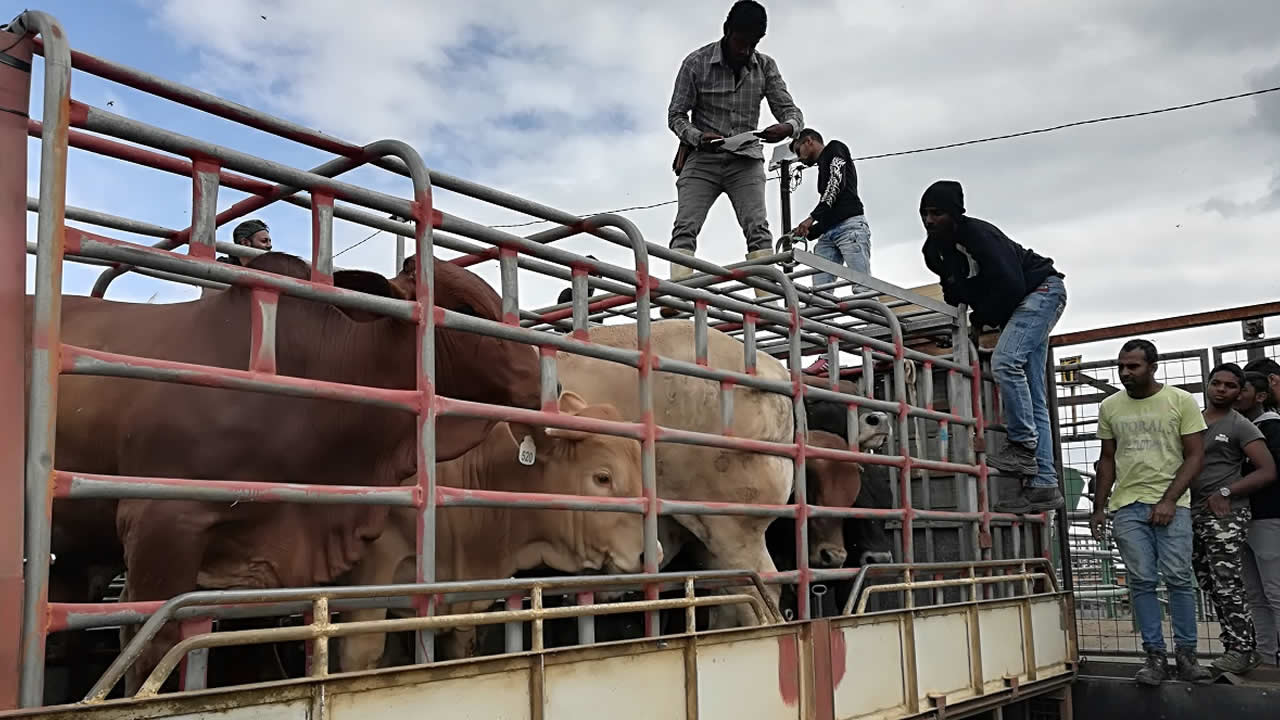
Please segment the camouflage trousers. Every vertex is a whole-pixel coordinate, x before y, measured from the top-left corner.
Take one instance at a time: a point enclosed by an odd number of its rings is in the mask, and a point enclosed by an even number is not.
[[[1225,649],[1249,652],[1256,648],[1255,629],[1249,609],[1243,575],[1242,549],[1246,541],[1251,514],[1248,506],[1233,511],[1222,519],[1208,511],[1197,512],[1193,519],[1194,544],[1193,549],[1193,565],[1199,586],[1210,598],[1218,616],[1221,629],[1220,639]]]

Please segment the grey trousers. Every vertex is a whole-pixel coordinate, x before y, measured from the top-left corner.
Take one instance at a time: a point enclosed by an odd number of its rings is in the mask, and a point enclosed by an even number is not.
[[[1257,635],[1257,649],[1267,664],[1276,664],[1280,629],[1280,519],[1261,519],[1252,521],[1249,526],[1248,540],[1243,550],[1243,564],[1246,592]]]
[[[678,194],[678,209],[674,223],[670,245],[671,249],[696,251],[697,237],[712,206],[723,192],[728,195],[744,234],[748,252],[772,248],[772,236],[768,224],[765,200],[765,175],[763,161],[723,152],[699,152],[691,153],[676,183]]]

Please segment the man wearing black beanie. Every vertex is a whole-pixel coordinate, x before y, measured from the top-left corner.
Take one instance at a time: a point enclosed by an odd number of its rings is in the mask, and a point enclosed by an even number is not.
[[[1002,329],[992,360],[992,369],[1002,394],[1009,443],[999,452],[986,457],[988,466],[1004,473],[1023,476],[1025,485],[1019,496],[996,505],[998,512],[1022,513],[1051,510],[1061,506],[1063,501],[1056,473],[1046,393],[1046,369],[1049,335],[1067,305],[1063,274],[1056,270],[1051,260],[1017,244],[991,223],[965,215],[963,191],[959,182],[944,180],[933,183],[921,198],[920,214],[928,236],[922,249],[927,266],[940,277],[945,302],[954,305],[967,304],[972,311],[970,319],[975,329],[987,326]]]

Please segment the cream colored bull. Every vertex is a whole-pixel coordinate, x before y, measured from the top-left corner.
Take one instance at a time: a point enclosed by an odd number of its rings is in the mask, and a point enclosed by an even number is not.
[[[521,570],[544,566],[563,571],[640,572],[643,568],[643,516],[625,513],[505,508],[441,508],[437,510],[436,575],[439,581],[502,578]],[[467,489],[614,497],[635,497],[643,494],[639,443],[632,439],[553,428],[540,429],[500,422],[481,444],[459,458],[436,465],[438,485]],[[345,580],[351,585],[380,585],[415,582],[417,510],[398,507],[391,512],[386,528]],[[341,671],[377,668],[385,647],[385,634],[369,634],[343,638],[338,655]],[[602,403],[587,404],[578,394],[564,391],[559,400],[560,413],[619,421],[617,410]],[[446,638],[445,656],[456,657],[471,655],[475,632],[466,628]],[[385,608],[343,612],[342,622],[381,620],[387,616]],[[519,443],[531,436],[537,454],[531,466],[519,461]],[[480,602],[443,609],[447,613],[480,611],[491,603]]]
[[[658,495],[663,499],[784,505],[791,493],[793,477],[792,461],[782,457],[663,442],[656,447]],[[696,539],[706,551],[700,565],[710,569],[741,569],[767,573],[777,570],[765,545],[765,530],[773,518],[763,517],[676,515],[659,519],[659,537],[669,561]],[[658,371],[653,377],[654,417],[659,426],[710,433],[721,432],[720,390],[718,382]],[[564,390],[576,392],[591,402],[613,404],[627,421],[642,421],[636,368],[560,351],[558,358],[559,379]],[[733,415],[728,431],[734,436],[775,442],[793,442],[795,431],[791,401],[787,396],[737,386],[734,390]],[[651,348],[656,355],[691,363],[695,362],[694,325],[690,320],[656,321],[651,327]],[[708,330],[708,363],[710,367],[745,373],[744,344],[717,330]],[[619,348],[637,349],[635,324],[596,326],[588,331],[592,342]],[[733,606],[722,611],[713,607],[712,627],[720,628],[756,622],[749,607]],[[777,359],[757,351],[757,376],[789,383],[789,372]],[[771,586],[772,601],[778,601],[777,586]]]

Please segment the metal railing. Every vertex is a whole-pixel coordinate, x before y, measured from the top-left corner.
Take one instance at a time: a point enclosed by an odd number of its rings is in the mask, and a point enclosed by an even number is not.
[[[646,634],[655,634],[657,609],[707,604],[702,599],[669,606],[658,600],[658,517],[723,513],[796,519],[796,570],[755,579],[756,592],[767,598],[761,583],[796,583],[799,618],[810,617],[809,588],[815,579],[852,579],[859,569],[815,570],[808,565],[808,519],[822,516],[896,521],[901,560],[916,560],[915,531],[951,523],[968,528],[967,552],[992,559],[992,525],[1040,524],[1048,548],[1047,517],[1003,515],[990,511],[985,449],[991,432],[983,405],[999,406],[968,337],[965,312],[840,267],[821,267],[839,280],[817,293],[792,282],[815,272],[812,265],[791,273],[755,263],[724,267],[646,243],[630,220],[610,215],[583,218],[427,168],[414,149],[398,141],[351,144],[181,85],[70,49],[60,25],[47,14],[26,11],[12,26],[34,35],[7,52],[29,58],[33,51],[45,56],[44,112],[40,120],[27,120],[27,133],[41,140],[40,195],[27,203],[38,215],[36,270],[25,479],[25,588],[23,598],[0,597],[0,610],[21,614],[21,705],[41,704],[47,632],[141,622],[157,629],[171,618],[212,616],[158,602],[48,603],[51,519],[54,498],[132,498],[387,505],[413,508],[419,513],[416,585],[397,589],[408,596],[435,582],[436,510],[447,506],[575,509],[643,514],[644,574],[626,579],[644,586],[647,604],[618,606],[646,611]],[[411,487],[385,487],[114,476],[57,469],[55,447],[59,378],[63,373],[131,378],[341,401],[401,410],[418,415],[416,481]],[[212,288],[251,287],[256,309],[247,371],[120,355],[65,344],[60,337],[63,259],[110,265],[93,289],[101,298],[114,278],[131,271]],[[488,491],[462,492],[435,484],[436,420],[453,416],[532,423],[632,438],[641,442],[643,497],[610,499]],[[276,374],[274,351],[275,308],[281,294],[396,318],[416,325],[418,370],[414,389],[372,388]],[[73,68],[338,156],[307,172],[75,102],[70,93]],[[541,353],[543,411],[494,406],[436,395],[434,334],[441,327],[535,345]],[[691,444],[791,458],[795,504],[776,505],[659,498],[654,455],[659,442]],[[67,153],[72,147],[192,179],[192,226],[173,230],[65,205]],[[657,426],[652,389],[655,371],[713,380],[729,395],[739,386],[788,396],[796,431],[791,443]],[[214,261],[216,228],[279,200],[309,210],[312,223],[310,277],[304,280]],[[416,300],[377,297],[333,286],[333,224],[338,218],[414,240]],[[635,367],[643,419],[637,423],[570,417],[555,412],[556,349]],[[812,507],[806,497],[806,458],[890,466],[895,476],[893,509]],[[500,264],[502,317],[491,321],[435,306],[434,250],[438,247],[469,254],[452,262],[463,267],[496,258]],[[440,212],[432,203],[436,187],[563,225],[526,238]],[[650,315],[654,304],[693,315],[697,361],[692,363],[656,356],[650,341]],[[846,451],[806,444],[805,397],[845,404],[850,420]],[[845,392],[834,372],[824,388],[806,384],[800,368],[805,349],[826,352],[835,368],[843,350],[861,358],[861,393]],[[520,269],[572,282],[572,303],[534,312],[521,311],[517,301]],[[857,450],[859,409],[885,410],[896,415],[890,455]],[[631,250],[634,268],[619,267],[559,249],[550,243],[585,233]],[[606,312],[633,316],[637,326],[635,351],[591,343],[586,326]],[[411,179],[411,200],[361,187],[335,178],[367,164]],[[718,328],[742,339],[746,372],[732,372],[707,365],[707,328]],[[288,591],[275,600],[296,603],[377,603],[388,588],[324,589]],[[756,350],[785,356],[789,381],[772,381],[755,374]],[[161,239],[150,248],[66,225],[68,219]],[[690,267],[700,273],[679,285],[651,275],[651,256]],[[952,476],[956,510],[931,509],[932,472]],[[419,662],[432,659],[431,629],[449,621],[423,617],[394,627],[419,631]],[[907,345],[916,331],[945,339],[953,351],[934,355]],[[736,288],[768,290],[781,307],[733,296]],[[934,408],[934,373],[945,373],[948,411]],[[220,186],[247,192],[250,197],[217,211]],[[311,607],[317,617],[304,631],[321,640],[338,633]],[[923,368],[921,387],[907,386],[907,361]],[[876,291],[840,299],[833,291],[852,284]],[[933,447],[923,439],[919,423],[934,423],[939,433]],[[884,399],[877,398],[877,362],[884,363]],[[912,487],[921,479],[926,506],[918,509]],[[438,598],[410,605],[430,617]],[[819,265],[815,256],[794,250],[789,258]],[[512,618],[559,617],[537,609]],[[611,586],[611,578],[591,577],[589,587]],[[210,647],[223,641],[203,639],[181,647]],[[2,177],[0,187],[12,191],[20,178]],[[910,401],[916,389],[924,392],[923,405]],[[588,286],[607,291],[588,300]]]
[[[1090,360],[1079,357],[1061,363],[1072,345],[1108,340],[1118,340],[1195,327],[1236,325],[1241,320],[1274,316],[1276,309],[1273,304],[1238,308],[1176,318],[1159,319],[1127,326],[1079,332],[1055,341],[1050,356],[1049,397],[1057,400],[1053,414],[1055,443],[1062,467],[1080,474],[1082,488],[1066,493],[1068,517],[1059,536],[1062,579],[1077,601],[1076,621],[1081,652],[1088,655],[1141,657],[1144,653],[1129,597],[1124,564],[1110,537],[1096,540],[1089,531],[1090,509],[1077,509],[1085,499],[1091,508],[1094,496],[1083,487],[1083,479],[1093,479],[1093,462],[1099,457],[1100,443],[1095,432],[1101,400],[1121,390],[1115,358]],[[1216,364],[1230,360],[1242,365],[1257,356],[1275,357],[1280,338],[1263,338],[1241,342],[1160,353],[1156,380],[1186,390],[1202,403],[1210,371]],[[1203,591],[1196,591],[1197,633],[1201,655],[1214,656],[1222,652],[1215,609]],[[1163,586],[1157,591],[1161,606],[1167,606],[1167,591]]]

